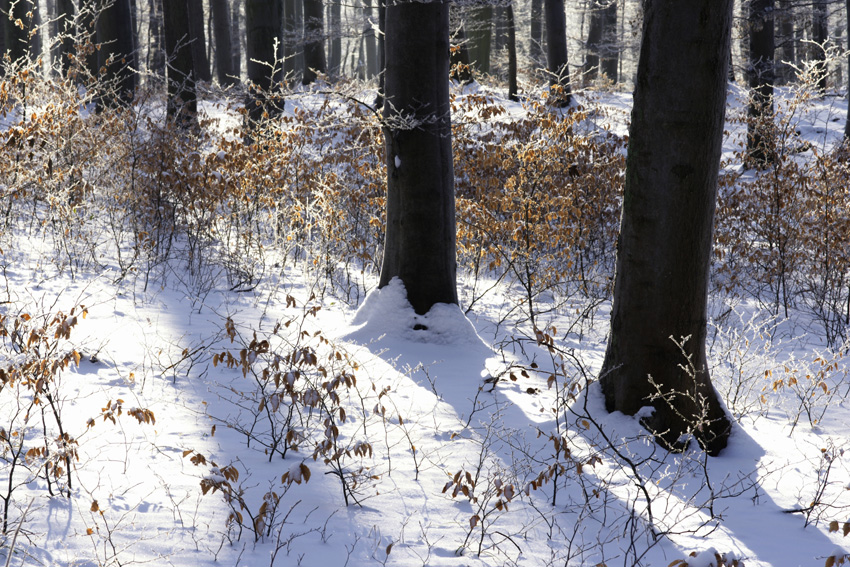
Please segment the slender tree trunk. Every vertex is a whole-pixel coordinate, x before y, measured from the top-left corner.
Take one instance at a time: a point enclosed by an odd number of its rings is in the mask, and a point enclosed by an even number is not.
[[[148,68],[155,76],[164,79],[166,72],[166,60],[164,36],[163,10],[162,5],[163,0],[149,0],[149,37]]]
[[[550,87],[558,86],[557,92],[553,91],[554,103],[559,106],[568,106],[571,99],[566,37],[566,22],[564,4],[564,0],[545,0],[544,4],[547,39],[547,56]]]
[[[385,82],[386,60],[386,42],[385,38],[386,22],[386,0],[378,0],[379,25],[378,48],[379,87],[375,103],[375,107],[383,107],[384,103]]]
[[[814,44],[811,45],[813,60],[817,62],[817,88],[822,92],[826,90],[827,86],[828,69],[826,59],[826,44],[829,38],[828,31],[828,6],[826,0],[814,0],[812,8],[812,39]]]
[[[210,5],[213,18],[213,30],[216,47],[216,73],[219,84],[223,86],[235,85],[238,81],[233,66],[230,13],[227,0],[211,0]]]
[[[197,106],[195,86],[194,64],[192,50],[188,42],[190,36],[189,27],[188,5],[186,0],[163,0],[163,7],[165,45],[168,58],[167,70],[168,92],[167,113],[168,117],[176,121],[178,125],[185,128],[194,127],[197,123]]]
[[[206,40],[204,28],[204,17],[203,0],[187,0],[187,6],[189,19],[190,35],[192,54],[196,79],[207,82],[211,81],[211,74],[209,60],[207,56],[206,45]]]
[[[331,76],[337,77],[341,74],[342,56],[342,38],[341,15],[341,0],[331,0],[329,8],[329,33],[330,37],[329,46],[329,68]]]
[[[847,76],[848,86],[847,92],[848,100],[848,113],[845,118],[845,126],[844,135],[845,145],[850,139],[850,0],[846,0],[846,8],[845,12],[847,29],[846,31],[848,70]]]
[[[317,79],[317,74],[325,74],[327,69],[324,46],[324,21],[322,0],[303,0],[304,18],[304,71],[302,81],[303,85],[309,85]]]
[[[231,11],[231,43],[233,51],[233,66],[234,74],[239,81],[241,81],[242,67],[242,44],[244,27],[242,24],[241,8],[245,2],[237,1],[232,4]]]
[[[363,5],[363,10],[364,24],[363,35],[365,42],[365,61],[366,67],[365,78],[372,78],[378,74],[378,59],[376,37],[373,28],[372,0],[364,0]]]
[[[614,83],[618,82],[619,53],[618,26],[618,7],[617,0],[608,0],[602,10],[602,41],[601,50],[602,54],[601,63],[601,71],[606,77],[606,78]]]
[[[98,52],[98,65],[101,70],[105,70],[106,75],[102,78],[109,82],[107,89],[114,89],[115,96],[108,94],[101,98],[102,103],[113,105],[121,102],[128,103],[132,100],[136,85],[135,35],[130,0],[115,0],[115,2],[101,11],[97,18],[97,41],[101,46]]]
[[[588,21],[589,19],[586,47],[585,64],[584,68],[585,78],[589,81],[593,81],[599,77],[600,70],[600,52],[602,40],[602,14],[597,2],[594,0],[587,4]]]
[[[385,154],[387,166],[387,222],[385,247],[379,287],[387,286],[393,278],[399,278],[405,285],[408,300],[418,314],[425,314],[437,303],[457,303],[456,280],[456,235],[449,95],[449,6],[444,0],[390,3],[386,10],[386,101],[383,111],[389,125],[385,129]]]
[[[531,32],[529,54],[533,68],[538,69],[544,67],[543,46],[544,42],[543,11],[543,0],[531,0],[531,18],[530,16]]]
[[[516,33],[513,6],[513,2],[511,1],[504,7],[507,30],[508,68],[509,100],[518,101],[517,68]]]
[[[490,63],[492,36],[493,6],[486,4],[467,8],[465,15],[465,21],[469,23],[467,36],[469,43],[470,59],[475,70],[480,73],[490,73]]]
[[[779,34],[779,47],[781,55],[781,61],[777,63],[777,79],[780,79],[785,85],[794,81],[796,76],[796,72],[793,67],[796,58],[795,49],[796,45],[795,41],[794,14],[792,0],[779,0],[777,13]]]
[[[747,151],[750,160],[760,166],[772,161],[773,99],[773,90],[775,78],[774,63],[774,0],[751,0],[748,18],[748,23],[750,43],[749,48],[749,70],[748,80],[751,91],[748,107],[748,128]]]
[[[632,111],[610,333],[600,379],[607,409],[634,415],[645,406],[652,406],[654,413],[642,420],[661,444],[674,449],[683,449],[683,434],[693,435],[711,456],[725,448],[731,425],[710,381],[705,352],[707,295],[718,172],[724,122],[728,52],[732,15],[732,0],[692,0],[686,4],[648,0]]]

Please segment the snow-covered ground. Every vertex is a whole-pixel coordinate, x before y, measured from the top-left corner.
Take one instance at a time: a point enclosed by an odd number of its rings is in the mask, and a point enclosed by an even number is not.
[[[847,360],[829,355],[815,325],[800,311],[775,321],[754,303],[713,295],[709,336],[714,380],[738,418],[728,448],[716,459],[695,450],[670,455],[657,447],[635,418],[605,412],[596,376],[604,353],[610,303],[557,310],[546,316],[546,338],[505,320],[504,307],[512,290],[497,285],[466,315],[456,306],[437,306],[425,317],[413,313],[398,282],[371,292],[358,307],[317,291],[315,275],[292,266],[246,293],[231,292],[226,282],[212,279],[201,295],[193,277],[180,278],[176,261],[169,276],[146,287],[110,272],[62,271],[44,260],[47,238],[6,234],[0,295],[7,329],[21,313],[50,317],[57,312],[77,316],[69,338],[44,342],[81,355],[62,372],[51,392],[67,434],[79,442],[67,498],[63,474],[50,483],[24,458],[13,470],[7,442],[0,463],[0,495],[9,506],[7,535],[0,537],[0,559],[8,565],[339,566],[630,565],[718,567],[717,556],[730,565],[787,567],[821,565],[850,552],[842,531],[850,516],[850,447]],[[847,101],[834,97],[813,102],[800,118],[799,137],[820,148],[834,143],[843,130]],[[0,437],[41,434],[40,406],[17,407],[8,383],[0,393]],[[601,105],[592,120],[625,134],[630,96],[586,93],[588,104]],[[781,371],[814,374],[830,366],[812,390],[772,387]],[[727,137],[727,158],[740,140],[741,126],[733,124]],[[5,367],[24,356],[4,347]],[[740,107],[740,92],[730,90],[730,105]]]

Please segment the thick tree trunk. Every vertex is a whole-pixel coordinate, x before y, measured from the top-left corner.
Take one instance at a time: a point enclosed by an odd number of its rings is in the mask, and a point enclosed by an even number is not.
[[[163,0],[163,6],[165,46],[168,57],[167,73],[168,89],[167,115],[183,128],[194,127],[197,123],[197,107],[193,56],[192,51],[188,43],[189,33],[189,25],[188,6],[186,0]]]
[[[135,35],[130,0],[118,0],[101,11],[97,18],[97,41],[101,46],[98,52],[98,67],[106,72],[103,78],[108,82],[107,89],[112,91],[118,97],[107,94],[100,100],[106,104],[127,103],[132,100],[136,85]]]
[[[324,21],[322,0],[303,0],[304,18],[304,69],[302,83],[308,85],[314,82],[319,74],[325,74],[327,69],[324,46]]]
[[[385,153],[388,180],[386,240],[379,287],[385,286],[394,278],[399,277],[406,287],[408,300],[418,314],[425,314],[436,303],[457,303],[456,280],[456,235],[449,95],[449,6],[444,0],[435,0],[429,3],[411,2],[390,3],[386,9],[386,101],[383,111],[389,125],[385,129]]]
[[[190,35],[192,54],[196,79],[207,82],[211,81],[210,63],[207,55],[206,44],[206,39],[204,27],[204,17],[203,0],[187,0],[187,6],[189,19]]]
[[[747,152],[750,160],[756,165],[762,166],[772,161],[773,93],[775,79],[774,60],[774,0],[751,0],[748,18],[749,38],[750,42],[749,49],[748,83],[751,90],[748,108],[748,125]]]
[[[504,9],[507,28],[508,67],[509,100],[518,101],[517,68],[516,31],[514,16],[513,5],[511,0]]]
[[[274,40],[280,37],[282,21],[280,11],[282,4],[273,0],[247,0],[245,6],[247,49],[247,73],[250,84],[246,102],[249,117],[253,122],[265,116],[277,113],[282,106],[282,101],[274,100],[276,96],[273,92],[273,71],[278,63]]]
[[[570,87],[566,35],[566,22],[564,4],[564,0],[545,0],[544,4],[547,40],[547,57],[550,86],[557,86],[558,90],[553,90],[552,94],[554,103],[559,106],[568,106],[571,99],[571,91]]]
[[[710,381],[706,359],[706,306],[718,170],[724,122],[728,52],[732,14],[732,0],[692,0],[686,4],[649,0],[645,3],[645,21],[631,119],[625,189],[618,247],[610,336],[600,378],[607,409],[634,416],[643,406],[652,406],[655,414],[642,420],[662,445],[681,450],[684,434],[692,434],[711,455],[715,455],[726,445],[731,425]]]
[[[606,78],[614,83],[618,82],[619,53],[618,48],[619,44],[617,30],[618,29],[617,12],[618,9],[617,0],[608,0],[602,10],[602,15],[603,23],[602,27],[601,64],[601,71]]]
[[[586,80],[593,81],[599,77],[600,69],[600,46],[602,42],[602,29],[603,29],[601,13],[595,1],[590,1],[587,6],[588,26],[584,72]]]
[[[237,84],[237,79],[233,64],[230,14],[227,0],[210,0],[211,11],[213,18],[213,30],[216,47],[215,54],[217,80],[221,86],[226,86]]]

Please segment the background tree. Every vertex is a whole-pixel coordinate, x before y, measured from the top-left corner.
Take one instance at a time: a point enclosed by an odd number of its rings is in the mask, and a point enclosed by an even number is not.
[[[433,0],[427,3],[405,0],[390,0],[386,7],[386,72],[384,113],[385,121],[385,154],[387,166],[387,220],[385,244],[379,287],[384,287],[395,277],[400,278],[406,288],[409,301],[417,313],[424,314],[436,303],[457,303],[456,278],[456,227],[449,96],[449,8],[446,0]]]
[[[516,30],[512,0],[510,0],[504,9],[507,32],[508,68],[509,99],[513,101],[518,101],[517,68]]]
[[[186,0],[164,0],[163,5],[165,46],[168,58],[167,71],[168,92],[167,115],[174,120],[182,127],[193,127],[197,122],[197,105],[193,57],[189,42],[190,37],[189,28],[188,6]]]
[[[102,8],[96,19],[96,34],[98,46],[98,67],[105,74],[101,77],[108,82],[108,88],[113,94],[106,94],[100,100],[106,104],[127,103],[131,101],[137,84],[136,66],[136,43],[132,9],[130,0],[115,0]]]
[[[828,4],[827,0],[814,0],[812,6],[812,43],[810,47],[812,55],[812,60],[816,62],[817,82],[817,86],[822,92],[826,90],[828,71],[826,59],[826,45],[829,38],[828,15]]]
[[[336,77],[340,75],[342,71],[342,41],[343,37],[342,22],[342,6],[340,0],[331,0],[328,11],[329,19],[328,31],[329,33],[329,60],[328,65],[331,76]]]
[[[327,68],[324,47],[324,21],[322,0],[303,0],[304,24],[304,69],[302,79],[303,85],[309,85],[317,79],[317,75],[327,73]]]
[[[15,62],[25,57],[29,50],[28,37],[31,21],[28,15],[30,8],[30,3],[25,0],[1,0],[0,9],[2,24],[4,28],[4,36],[5,48],[11,61]]]
[[[547,57],[550,86],[555,86],[559,87],[555,102],[559,106],[568,106],[571,99],[571,92],[569,78],[565,11],[564,6],[564,0],[545,0],[544,4],[546,28],[546,35]]]
[[[199,80],[207,82],[211,81],[211,75],[210,64],[206,48],[206,37],[204,29],[205,17],[203,0],[187,0],[187,5],[189,20],[189,28],[195,76]]]
[[[771,150],[769,146],[771,142],[773,122],[773,89],[775,80],[774,61],[775,38],[774,21],[774,0],[750,0],[748,19],[749,50],[748,83],[751,90],[748,106],[748,123],[747,152],[750,159],[757,165],[763,165],[771,160]]]
[[[162,4],[164,0],[148,0],[148,47],[147,64],[149,71],[159,78],[164,79],[166,74],[166,55],[164,35],[163,8]]]
[[[212,13],[214,37],[216,46],[215,57],[216,74],[219,85],[228,86],[238,83],[234,70],[232,51],[230,13],[227,0],[210,0],[210,8]]]
[[[74,24],[75,18],[75,8],[73,0],[56,0],[55,4],[54,21],[54,27],[57,40],[57,50],[56,54],[59,66],[63,76],[66,76],[71,66],[71,56],[74,52],[74,40],[76,33]]]
[[[733,0],[692,0],[686,3],[648,0],[645,5],[645,21],[632,111],[610,333],[600,378],[607,409],[634,416],[643,406],[652,405],[655,413],[644,421],[664,446],[677,447],[682,434],[692,433],[709,453],[715,456],[726,444],[731,425],[710,381],[706,359],[706,308],[713,221],[726,100],[726,81]],[[682,342],[687,361],[674,340]],[[649,382],[650,375],[658,389]]]
[[[618,79],[618,53],[619,49],[617,34],[617,0],[593,0],[589,5],[590,19],[587,44],[586,65],[588,78],[594,79],[601,75],[616,83]]]
[[[241,8],[244,2],[233,2],[231,10],[231,41],[233,52],[233,60],[234,74],[241,81],[242,61],[242,42],[244,35],[244,28]]]
[[[297,55],[299,51],[299,46],[301,33],[297,20],[297,5],[300,5],[299,0],[283,0],[283,53],[284,57],[283,68],[283,72],[287,81],[294,81],[298,66]]]
[[[846,22],[847,56],[848,67],[847,78],[847,86],[848,88],[847,95],[850,100],[850,0],[846,0],[846,12],[845,10]],[[845,118],[844,140],[846,145],[850,139],[850,104],[849,104],[848,112]]]
[[[245,4],[247,47],[247,75],[250,83],[246,105],[251,120],[257,120],[267,113],[274,115],[282,105],[282,101],[268,100],[274,89],[273,83],[275,72],[280,70],[280,63],[276,47],[276,41],[282,36],[282,2],[278,0],[247,0]]]
[[[530,30],[529,55],[533,69],[544,67],[543,49],[544,37],[543,14],[543,0],[531,0],[530,9]]]
[[[480,73],[490,74],[490,59],[492,42],[493,6],[487,2],[482,4],[469,6],[465,11],[465,17],[467,37],[469,43],[470,59],[475,70]]]

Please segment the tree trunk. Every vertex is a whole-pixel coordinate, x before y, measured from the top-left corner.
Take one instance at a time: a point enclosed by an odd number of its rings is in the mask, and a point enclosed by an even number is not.
[[[470,58],[475,70],[480,73],[490,73],[490,63],[492,36],[493,6],[485,5],[469,7],[466,11],[466,20],[469,24],[467,37],[470,45]]]
[[[136,85],[135,36],[130,0],[117,0],[102,11],[97,18],[97,42],[101,46],[98,52],[98,67],[105,71],[106,89],[113,92],[104,95],[100,100],[103,104],[113,105],[121,102],[128,103],[132,100]]]
[[[379,25],[378,48],[378,59],[379,87],[375,103],[375,107],[383,107],[384,103],[385,81],[386,57],[386,43],[385,39],[386,21],[386,0],[378,0]]]
[[[846,0],[846,11],[845,11],[847,30],[846,29],[847,47],[848,73],[847,74],[848,87],[847,92],[848,100],[849,104],[850,102],[850,0]],[[845,118],[845,122],[844,139],[846,145],[850,139],[850,104],[848,105],[848,112]]]
[[[163,11],[162,4],[163,0],[149,0],[149,37],[148,68],[154,75],[160,78],[165,78],[166,70],[166,57],[165,53]]]
[[[365,42],[365,62],[366,68],[365,77],[368,79],[378,75],[378,59],[376,37],[373,28],[372,0],[363,0],[364,24],[363,35]]]
[[[247,59],[247,75],[250,84],[246,102],[249,117],[253,122],[265,116],[276,114],[282,106],[282,101],[278,101],[273,91],[273,72],[277,64],[277,55],[275,47],[275,40],[280,37],[282,21],[280,11],[282,4],[273,0],[247,0],[245,4]]]
[[[309,85],[317,79],[317,75],[326,73],[327,69],[324,46],[324,28],[323,5],[322,0],[303,0],[304,22],[304,71],[302,81],[303,85]]]
[[[67,76],[71,63],[71,56],[74,52],[74,38],[75,34],[74,21],[75,8],[73,0],[57,0],[56,5],[56,28],[58,35],[59,62],[63,76]]]
[[[427,3],[414,2],[394,3],[386,7],[386,101],[383,112],[388,125],[385,129],[385,155],[387,166],[387,221],[385,247],[379,287],[384,287],[396,276],[404,283],[409,301],[416,313],[425,314],[436,303],[457,303],[456,280],[456,235],[449,95],[449,6],[445,0],[434,0]]]
[[[516,30],[514,17],[513,4],[511,0],[504,9],[507,28],[508,67],[509,100],[518,101],[517,68],[516,35]]]
[[[342,56],[342,39],[341,16],[341,0],[332,0],[329,9],[329,33],[330,37],[329,46],[329,67],[331,76],[336,77],[341,74]]]
[[[755,165],[762,166],[772,161],[773,99],[773,88],[775,79],[774,62],[774,0],[751,0],[748,18],[749,38],[749,65],[748,82],[751,90],[748,108],[748,126],[747,149],[748,157]]]
[[[782,83],[787,84],[793,82],[796,77],[796,72],[794,68],[796,55],[795,50],[796,43],[794,21],[794,13],[792,0],[779,0],[777,13],[779,33],[779,45],[781,61],[777,63],[777,79],[781,79]]]
[[[558,87],[551,92],[553,102],[558,106],[564,107],[569,105],[571,98],[566,37],[566,22],[564,4],[564,0],[545,0],[544,4],[547,40],[547,56],[550,87]]]
[[[826,90],[827,86],[828,69],[826,59],[826,44],[829,38],[828,31],[828,8],[826,0],[814,0],[812,8],[812,36],[813,44],[811,45],[813,60],[817,62],[815,68],[817,75],[817,88],[822,92]]]
[[[231,41],[233,57],[233,64],[234,74],[239,82],[241,81],[242,69],[242,44],[244,27],[242,24],[241,8],[245,2],[233,2],[231,9]]]
[[[168,57],[167,73],[168,89],[167,115],[183,128],[194,127],[197,123],[197,107],[194,70],[193,54],[188,42],[190,36],[189,27],[188,5],[186,0],[163,0],[163,6],[165,46]]]
[[[230,14],[226,0],[210,0],[211,11],[213,16],[213,29],[216,46],[216,73],[219,84],[223,86],[233,85],[238,83],[233,65]]]
[[[206,40],[204,26],[204,17],[203,0],[187,0],[187,6],[189,21],[190,35],[192,54],[196,79],[207,82],[211,81],[211,74],[209,60],[207,56],[206,45]]]
[[[40,57],[42,57],[43,45],[42,37],[43,33],[41,26],[42,22],[41,13],[37,3],[30,8],[29,13],[32,15],[31,20],[31,31],[29,39],[29,50],[31,58],[37,71],[40,72],[41,70],[37,64]]]
[[[297,61],[301,33],[299,32],[300,28],[297,24],[297,16],[296,3],[300,0],[283,0],[283,57],[284,55],[283,69],[285,80],[289,83],[295,81],[298,68]]]
[[[543,0],[531,0],[531,15],[530,17],[531,31],[529,54],[533,68],[538,69],[544,67],[543,48],[544,39],[543,34]]]
[[[602,41],[602,15],[600,10],[596,1],[592,1],[587,4],[588,18],[589,19],[584,71],[586,80],[593,81],[599,77],[600,69],[600,48]]]
[[[654,414],[642,420],[664,447],[683,449],[685,433],[693,435],[710,455],[716,455],[726,445],[731,425],[710,381],[705,352],[707,294],[717,182],[725,114],[727,68],[733,0],[692,0],[686,4],[655,0],[646,1],[644,26],[632,112],[610,334],[600,378],[607,409],[634,416],[643,406],[653,406]]]
[[[617,0],[608,0],[602,11],[602,19],[601,72],[606,78],[614,83],[618,82],[619,51],[617,11],[618,9]]]

